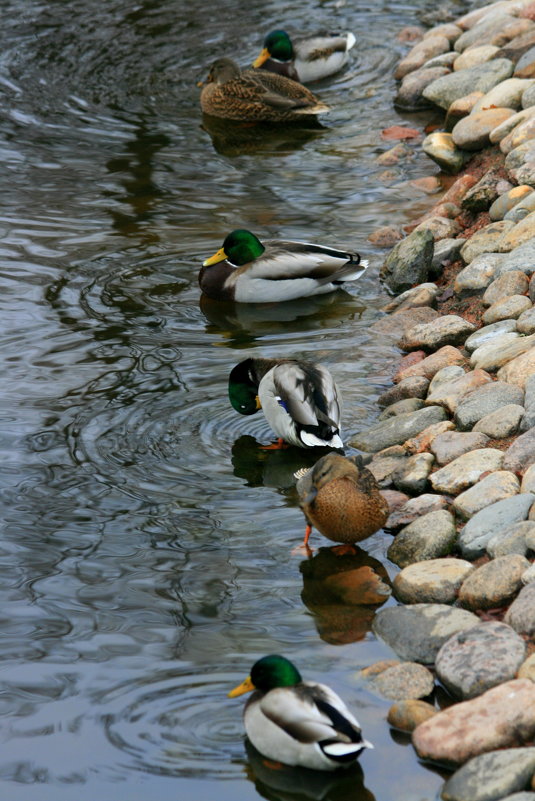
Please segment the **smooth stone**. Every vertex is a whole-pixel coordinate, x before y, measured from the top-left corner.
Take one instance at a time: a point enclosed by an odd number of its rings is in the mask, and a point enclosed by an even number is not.
[[[511,133],[515,127],[533,116],[534,112],[533,108],[524,108],[497,126],[491,133],[489,138],[490,138],[491,143],[496,144]]]
[[[522,581],[525,585],[535,581],[535,563],[532,563],[530,567],[523,573],[522,577]],[[535,677],[533,680],[535,681]]]
[[[426,405],[441,405],[453,414],[460,404],[476,390],[492,382],[491,376],[486,371],[477,369],[453,378],[447,382],[434,386],[430,385],[427,397],[425,400]]]
[[[459,404],[455,412],[455,420],[459,429],[464,430],[470,429],[484,416],[508,404],[515,404],[522,405],[524,395],[522,389],[502,380],[485,384],[474,391]]]
[[[468,12],[456,19],[456,25],[464,31],[471,29],[483,19],[488,18],[492,15],[506,10],[507,11],[512,8],[511,3],[507,0],[497,0],[497,2],[484,5]]]
[[[395,246],[387,257],[381,269],[381,275],[391,292],[396,293],[408,290],[416,284],[425,283],[432,259],[434,246],[434,239],[431,232],[419,231],[410,234]]]
[[[430,671],[421,664],[414,662],[402,662],[383,671],[370,682],[370,688],[374,691],[386,698],[397,701],[422,698],[431,694],[434,689],[434,678]]]
[[[441,274],[444,265],[455,261],[459,258],[460,250],[466,240],[459,238],[452,239],[450,238],[445,238],[435,242],[434,252],[430,272],[433,276]]]
[[[422,222],[413,229],[413,231],[421,231],[429,230],[433,235],[435,242],[452,237],[459,233],[462,229],[461,225],[455,220],[450,217],[456,216],[460,213],[460,209],[454,207],[452,212],[450,212],[450,216],[442,216],[438,213],[425,218]],[[441,206],[444,211],[450,207]]]
[[[535,495],[535,464],[532,464],[525,472],[522,478],[521,485],[521,492],[533,492]],[[535,540],[534,545],[535,547]]]
[[[377,400],[379,407],[385,407],[405,398],[425,398],[428,390],[429,380],[423,376],[413,376],[405,378],[398,383],[381,394]]]
[[[471,114],[459,121],[454,127],[452,131],[452,136],[454,144],[460,149],[469,151],[480,150],[489,145],[491,132],[499,125],[514,115],[514,111],[509,108],[490,108],[478,111],[473,110]]]
[[[526,160],[532,160],[535,155],[535,143],[532,139],[511,150],[506,156],[504,166],[507,171],[511,171],[523,165]]]
[[[518,678],[525,678],[530,680],[535,683],[535,653],[532,653],[522,664],[519,669],[517,674]]]
[[[474,212],[487,210],[499,195],[499,187],[501,183],[501,178],[498,170],[489,170],[466,194],[462,202],[462,208]]]
[[[516,325],[514,320],[503,320],[481,328],[473,334],[468,337],[464,344],[467,351],[473,351],[497,337],[503,334],[516,331]]]
[[[532,307],[521,314],[517,319],[517,330],[520,334],[527,335],[531,335],[535,333],[535,308]]]
[[[515,295],[524,295],[528,292],[529,284],[529,280],[524,272],[515,270],[511,270],[497,277],[487,288],[482,298],[482,303],[486,306],[490,306],[497,301],[502,300],[507,297]]]
[[[392,705],[389,710],[387,716],[387,721],[391,727],[410,733],[419,725],[437,713],[437,709],[427,702],[416,699],[411,699],[406,701],[400,701]]]
[[[523,639],[510,627],[503,623],[487,621],[451,636],[442,646],[437,654],[435,664],[438,677],[455,696],[464,699],[473,698],[498,685],[513,679],[525,658],[526,645]]]
[[[450,73],[450,69],[445,66],[433,66],[429,67],[425,66],[415,71],[408,73],[403,79],[394,98],[394,105],[399,108],[408,111],[420,110],[431,106],[431,102],[424,97],[424,91],[427,86],[437,80],[437,79]]]
[[[410,456],[402,466],[395,471],[392,477],[394,484],[398,490],[414,495],[421,493],[425,490],[432,467],[435,460],[433,455],[429,453],[419,453]]]
[[[447,780],[441,792],[441,798],[445,801],[504,801],[506,794],[526,788],[535,770],[535,747],[520,748],[492,751],[473,758],[465,764]]]
[[[411,564],[401,570],[393,582],[394,592],[397,598],[404,603],[439,603],[450,604],[456,600],[458,590],[463,582],[474,569],[473,565],[465,560],[454,558],[440,558]]]
[[[477,432],[465,432],[449,431],[435,437],[430,447],[431,452],[435,455],[438,465],[446,465],[464,454],[477,449],[485,448],[489,439],[487,435]]]
[[[461,294],[466,291],[471,292],[485,289],[495,278],[504,262],[505,258],[504,254],[494,253],[483,253],[473,259],[470,264],[460,271],[457,275],[454,282],[454,290],[456,294]]]
[[[494,45],[483,45],[471,48],[464,53],[455,57],[453,64],[453,69],[456,71],[477,66],[491,60],[498,51],[498,47]]]
[[[391,512],[385,525],[385,528],[392,529],[397,529],[408,525],[422,516],[430,512],[448,508],[450,502],[444,496],[430,493],[424,493],[415,498],[411,498]]]
[[[424,39],[429,36],[441,35],[448,39],[451,45],[463,32],[461,28],[453,22],[440,24],[435,25],[429,30],[424,33]]]
[[[457,365],[465,363],[465,358],[461,352],[456,348],[450,345],[446,345],[417,363],[398,372],[394,377],[395,382],[414,376],[423,376],[430,381],[438,371],[449,365]]]
[[[440,647],[455,634],[480,624],[479,618],[471,612],[441,604],[415,604],[408,606],[397,606],[380,609],[376,614],[372,626],[374,634],[386,642],[400,658],[409,661],[415,661],[425,664],[433,664]]]
[[[497,376],[500,381],[505,382],[512,386],[516,386],[522,390],[524,388],[526,381],[531,375],[535,373],[535,349],[533,347],[510,361],[498,370]],[[513,400],[509,402],[518,402]]]
[[[521,338],[518,332],[514,331],[497,337],[481,346],[474,351],[471,356],[470,361],[471,366],[482,369],[486,371],[492,370],[496,370],[512,358],[525,350],[520,341]],[[509,356],[508,347],[512,347],[511,356]]]
[[[483,228],[479,229],[466,243],[461,250],[461,255],[464,261],[468,264],[483,253],[492,253],[498,251],[498,246],[504,234],[514,227],[514,223],[505,219],[500,221],[491,223]]]
[[[406,331],[400,346],[405,350],[411,350],[419,348],[435,350],[446,345],[455,345],[461,343],[472,333],[476,330],[476,326],[457,315],[445,315],[430,323],[419,324]]]
[[[528,199],[532,197],[535,201],[535,193],[530,185],[525,184],[518,186],[502,195],[493,203],[489,210],[489,215],[491,220],[507,219],[516,222],[528,214],[533,208],[521,210]]]
[[[409,73],[419,69],[430,59],[438,55],[446,53],[450,50],[450,43],[448,39],[439,35],[430,35],[417,43],[404,58],[400,60],[394,72],[394,76],[397,80],[401,80]]]
[[[532,428],[527,431],[515,439],[504,454],[504,469],[508,469],[518,474],[523,474],[529,466],[535,462],[535,428]]]
[[[479,697],[464,701],[444,709],[413,732],[413,744],[420,758],[442,763],[461,764],[472,758],[495,749],[523,745],[529,737],[528,732],[535,732],[535,686],[525,679],[514,679],[499,687],[493,687]]]
[[[532,307],[531,299],[523,295],[513,295],[494,302],[482,315],[482,322],[487,325],[504,319],[515,319]]]
[[[430,395],[438,390],[441,386],[446,385],[453,380],[465,375],[465,369],[459,365],[448,365],[437,372],[431,380],[428,393]]]
[[[505,616],[504,621],[509,625],[518,633],[522,635],[532,636],[535,632],[535,583],[529,583],[521,589],[518,595],[511,605]]]
[[[476,559],[483,555],[490,539],[498,533],[508,529],[513,524],[527,519],[531,507],[535,499],[535,493],[520,493],[508,498],[503,499],[483,508],[472,517],[459,532],[458,545],[463,557],[469,559]]]
[[[509,528],[493,536],[487,544],[487,553],[494,559],[500,556],[505,556],[511,554],[518,554],[525,556],[529,549],[528,543],[529,535],[533,535],[535,531],[535,522],[531,521],[523,521],[513,525]],[[525,570],[521,576],[522,583],[524,583]]]
[[[411,413],[400,414],[375,426],[371,427],[360,432],[349,441],[349,445],[365,452],[376,452],[393,445],[402,444],[407,439],[413,437],[429,425],[446,419],[446,412],[439,406],[430,406]]]
[[[467,490],[456,497],[453,502],[454,511],[463,519],[468,520],[481,510],[501,500],[520,494],[520,483],[515,474],[509,471],[498,470],[483,478]]]
[[[505,232],[498,244],[497,252],[509,252],[525,242],[529,241],[535,237],[535,213],[533,211],[518,222],[509,230]],[[531,173],[529,176],[521,169],[517,171],[517,178],[519,182],[528,184],[535,185],[535,164],[525,165],[530,167]],[[512,220],[505,220],[501,222],[512,222]]]
[[[515,553],[498,557],[476,569],[463,583],[459,591],[459,601],[461,605],[473,611],[500,607],[511,601],[519,591],[522,585],[521,575],[529,567],[529,563],[523,555]]]
[[[406,441],[403,446],[406,449],[407,453],[418,453],[430,450],[431,443],[435,437],[449,430],[454,430],[454,425],[451,421],[447,420],[428,427],[414,437]]]
[[[526,79],[533,78],[535,75],[535,47],[531,47],[518,61],[514,71],[514,75]]]
[[[534,375],[528,376],[525,381],[525,396],[524,403],[525,413],[521,425],[521,429],[524,433],[535,426],[535,373]]]
[[[404,449],[400,446],[395,446],[386,449],[374,455],[371,461],[366,465],[367,469],[371,472],[381,488],[389,486],[392,482],[392,475],[398,468],[404,464],[408,457]]]
[[[441,67],[447,67],[450,72],[456,58],[458,57],[456,53],[450,51],[433,57],[426,61],[422,68]]]
[[[384,338],[389,338],[395,341],[401,339],[405,331],[412,327],[417,323],[428,322],[439,317],[438,312],[434,309],[426,306],[396,311],[394,314],[386,314],[382,317],[374,321],[371,327],[373,331],[377,332]]]
[[[535,117],[531,116],[530,117],[517,125],[510,133],[501,139],[499,145],[502,152],[506,154],[528,141],[533,139],[535,131]]]
[[[535,106],[535,85],[525,90],[522,97],[522,107],[527,108]]]
[[[457,536],[453,517],[449,511],[443,509],[425,514],[401,530],[394,539],[388,549],[387,554],[390,560],[402,568],[414,563],[447,555],[451,552]]]
[[[483,473],[490,472],[501,469],[503,458],[503,452],[493,448],[480,448],[464,454],[458,457],[432,474],[430,478],[431,485],[435,491],[449,494],[456,495],[478,481]]]
[[[450,132],[457,122],[471,113],[472,110],[480,98],[484,96],[484,93],[478,91],[474,91],[456,100],[452,103],[450,105],[447,112],[444,127],[446,131]]]
[[[530,161],[525,163],[517,169],[511,172],[512,176],[519,184],[522,183],[528,184],[533,187],[535,187],[535,163]],[[524,241],[530,241],[525,239]]]
[[[472,46],[479,46],[480,42],[490,42],[495,34],[501,34],[508,24],[516,23],[515,18],[504,11],[494,15],[487,16],[467,31],[464,32],[455,42],[454,49],[461,52]]]
[[[384,307],[384,311],[391,313],[403,309],[410,309],[423,306],[430,306],[435,304],[436,297],[441,293],[436,284],[429,282],[417,286],[402,293]]]
[[[507,404],[494,412],[490,413],[479,420],[474,427],[473,431],[481,432],[494,439],[506,438],[518,432],[524,413],[524,407],[517,404]]]
[[[507,59],[496,59],[481,65],[451,73],[439,78],[428,85],[424,91],[424,97],[447,111],[453,101],[468,94],[474,90],[486,93],[497,84],[512,76],[514,67],[513,63]]]
[[[424,407],[424,400],[417,398],[404,398],[390,405],[379,415],[378,420],[381,421],[400,414],[415,411]]]
[[[534,84],[533,80],[516,77],[512,77],[500,83],[484,95],[476,104],[474,108],[475,112],[492,107],[512,109],[520,109],[521,107],[523,93]]]
[[[457,147],[454,142],[451,133],[441,132],[433,132],[426,137],[422,143],[422,150],[427,156],[437,163],[440,168],[446,173],[455,174],[462,168],[468,156],[469,155]]]
[[[514,222],[519,222],[531,213],[535,211],[535,192],[532,187],[527,185],[524,185],[532,191],[521,200],[509,211],[505,214],[505,219],[509,219]]]

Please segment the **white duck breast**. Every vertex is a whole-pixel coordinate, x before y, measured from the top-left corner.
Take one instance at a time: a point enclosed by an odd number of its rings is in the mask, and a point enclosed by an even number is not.
[[[293,40],[294,54],[294,65],[301,82],[312,82],[328,76],[340,70],[347,63],[349,56],[349,51],[357,41],[351,32],[339,35],[327,34]]]

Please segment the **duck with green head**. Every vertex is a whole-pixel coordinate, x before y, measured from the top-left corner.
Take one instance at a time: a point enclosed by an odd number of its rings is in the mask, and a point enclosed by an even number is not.
[[[302,83],[314,82],[338,72],[348,62],[349,50],[357,43],[353,33],[321,33],[304,37],[291,38],[286,31],[278,29],[272,31],[266,35],[261,53],[253,63],[253,67],[271,71]]]
[[[340,434],[341,400],[331,373],[323,365],[302,360],[249,358],[236,365],[230,373],[228,388],[230,402],[235,410],[244,415],[251,415],[262,409],[267,421],[279,439],[277,447],[282,447],[284,443],[303,448],[322,447],[342,449],[343,443]]]
[[[255,690],[244,709],[244,725],[248,738],[257,750],[270,759],[289,765],[331,771],[353,764],[365,748],[374,748],[363,736],[358,722],[338,695],[326,685],[302,680],[299,672],[292,662],[280,655],[269,655],[258,660],[253,666],[249,677],[229,693],[230,698]]]
[[[322,245],[297,241],[269,239],[261,242],[256,235],[245,229],[235,229],[227,235],[221,248],[212,256],[204,261],[199,274],[199,284],[204,294],[213,299],[250,303],[277,302],[333,292],[348,282],[357,280],[367,268],[367,261],[361,259],[358,253]]]

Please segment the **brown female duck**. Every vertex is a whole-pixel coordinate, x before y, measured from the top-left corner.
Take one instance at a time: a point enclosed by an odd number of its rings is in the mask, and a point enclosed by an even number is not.
[[[202,111],[208,115],[238,121],[289,122],[302,119],[303,115],[316,115],[323,112],[329,111],[329,107],[320,101],[307,88],[292,80],[283,76],[263,70],[241,70],[235,62],[227,58],[220,58],[213,63],[202,90],[200,99]]]

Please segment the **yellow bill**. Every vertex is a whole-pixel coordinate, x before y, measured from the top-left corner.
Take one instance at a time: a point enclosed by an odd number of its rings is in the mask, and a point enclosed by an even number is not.
[[[207,259],[203,263],[203,267],[209,266],[224,260],[227,259],[227,255],[225,252],[224,248],[220,248],[215,254]]]
[[[243,682],[228,693],[228,697],[233,698],[249,692],[253,691],[255,688],[249,675]]]
[[[270,54],[267,48],[263,48],[260,54],[253,63],[252,67],[257,68],[261,67],[264,63],[266,61],[270,58]]]

